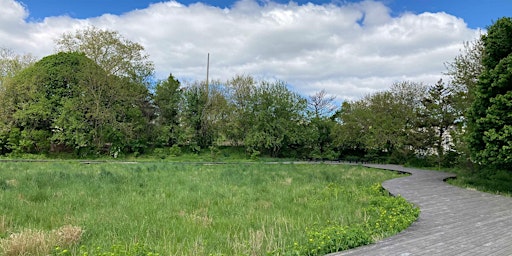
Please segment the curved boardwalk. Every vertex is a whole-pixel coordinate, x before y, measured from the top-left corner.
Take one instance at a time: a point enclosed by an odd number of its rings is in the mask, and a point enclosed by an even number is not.
[[[512,198],[495,195],[456,187],[442,182],[447,178],[455,176],[453,174],[434,171],[427,171],[391,165],[365,165],[369,167],[385,169],[411,173],[411,176],[386,181],[382,184],[390,193],[401,196],[420,207],[421,213],[418,220],[407,229],[395,236],[385,239],[374,244],[330,255],[396,255],[400,256],[421,255],[512,255]]]

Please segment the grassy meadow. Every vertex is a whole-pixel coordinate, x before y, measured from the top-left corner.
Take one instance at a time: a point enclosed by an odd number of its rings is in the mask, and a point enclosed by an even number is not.
[[[46,234],[49,247],[61,246],[53,255],[107,255],[106,252],[122,252],[117,255],[129,255],[128,251],[145,252],[137,255],[289,255],[299,254],[318,255],[327,251],[319,248],[335,240],[332,236],[345,236],[364,244],[399,231],[416,219],[418,213],[402,199],[386,196],[379,185],[382,181],[400,176],[395,173],[354,166],[319,164],[194,164],[159,162],[129,163],[88,163],[56,161],[52,162],[0,162],[0,248],[4,255],[17,255],[30,242],[14,241],[18,238]],[[382,217],[387,212],[392,212],[397,208],[396,216]],[[395,220],[397,216],[407,219],[405,224]],[[388,225],[388,229],[374,228]]]

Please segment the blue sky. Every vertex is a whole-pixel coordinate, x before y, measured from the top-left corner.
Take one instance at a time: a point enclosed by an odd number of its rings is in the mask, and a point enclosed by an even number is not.
[[[383,3],[390,7],[394,15],[399,15],[405,12],[421,13],[424,12],[444,12],[464,19],[470,28],[484,28],[491,24],[491,22],[501,17],[512,15],[512,0],[400,0],[382,0]],[[147,7],[153,3],[162,2],[157,0],[52,0],[21,0],[26,6],[30,13],[30,19],[40,20],[50,16],[67,15],[76,18],[86,18],[98,16],[108,13],[119,15],[137,9],[142,9]],[[310,1],[306,0],[295,0],[296,3],[303,4],[310,2],[317,4],[357,2],[358,1],[336,0],[314,0]],[[223,8],[228,8],[232,6],[234,1],[227,1],[209,0],[200,2],[210,5]],[[187,5],[198,2],[195,0],[181,0],[177,2]],[[287,3],[290,1],[282,0],[275,0],[272,2],[283,3]]]

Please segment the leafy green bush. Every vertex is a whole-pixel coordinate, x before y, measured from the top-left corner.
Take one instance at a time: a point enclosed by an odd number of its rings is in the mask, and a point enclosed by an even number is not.
[[[166,159],[169,154],[168,150],[165,148],[155,148],[153,151],[153,155],[158,158],[162,159]]]
[[[169,148],[169,155],[175,157],[181,156],[182,155],[182,151],[180,147],[176,144],[173,145],[173,146]]]

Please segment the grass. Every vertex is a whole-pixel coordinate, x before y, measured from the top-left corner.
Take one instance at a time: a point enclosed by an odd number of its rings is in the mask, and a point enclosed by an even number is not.
[[[413,221],[417,215],[409,210],[398,212],[390,220],[380,217],[387,208],[400,209],[405,203],[396,198],[381,196],[379,182],[399,176],[393,172],[374,170],[357,166],[296,164],[226,164],[218,165],[159,162],[82,164],[78,162],[55,161],[51,162],[0,162],[0,240],[5,254],[6,247],[12,237],[29,232],[35,237],[55,243],[55,238],[44,238],[45,234],[63,234],[62,229],[67,226],[66,237],[71,237],[64,251],[72,255],[77,255],[85,250],[123,250],[140,246],[163,255],[264,255],[268,253],[282,255],[309,250],[308,243],[318,234],[335,233],[341,230],[363,230],[372,240],[398,232]],[[407,225],[396,225],[396,216],[408,217]],[[376,229],[376,225],[388,225],[389,229]]]
[[[447,182],[450,184],[470,189],[491,193],[507,196],[512,196],[512,172],[503,170],[471,170],[453,169],[448,171],[456,173],[457,177],[454,179],[449,179]]]

